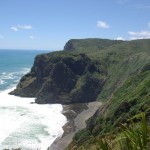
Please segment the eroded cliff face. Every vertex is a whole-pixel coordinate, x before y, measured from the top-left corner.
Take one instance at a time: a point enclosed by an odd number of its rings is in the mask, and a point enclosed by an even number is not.
[[[68,103],[83,102],[95,101],[103,86],[105,82],[105,78],[99,74],[105,74],[99,68],[97,62],[92,61],[87,55],[83,54],[75,54],[67,52],[54,52],[52,53],[38,55],[35,59],[34,65],[29,73],[22,77],[16,89],[10,93],[18,96],[29,97],[36,97],[36,103],[60,103],[64,104]]]

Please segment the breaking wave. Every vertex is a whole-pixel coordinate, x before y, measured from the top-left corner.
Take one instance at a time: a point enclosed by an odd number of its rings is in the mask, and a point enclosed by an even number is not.
[[[23,150],[38,150],[36,149],[46,150],[47,147],[51,145],[56,138],[62,136],[63,132],[62,126],[66,123],[66,117],[61,114],[62,110],[62,105],[58,104],[51,104],[53,105],[47,104],[43,105],[35,104],[34,102],[34,98],[22,98],[7,94],[14,89],[10,89],[2,92],[0,92],[0,118],[2,123],[0,125],[0,148],[1,150],[5,148],[6,149],[19,148],[19,147]]]

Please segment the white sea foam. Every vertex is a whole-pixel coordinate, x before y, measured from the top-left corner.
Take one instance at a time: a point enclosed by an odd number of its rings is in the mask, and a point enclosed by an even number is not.
[[[22,76],[31,70],[28,68],[23,68],[21,69],[17,69],[20,71],[8,72],[0,72],[0,90],[7,89],[10,87],[14,87],[19,81],[21,76]]]
[[[0,79],[0,85],[4,84],[6,82],[4,80]]]
[[[4,72],[0,73],[0,78],[4,80],[17,79],[15,78],[19,79],[21,78],[19,77],[23,75],[28,72],[29,72],[29,68],[23,68],[21,71],[17,72],[18,71],[14,72]]]
[[[13,89],[9,89],[2,92],[0,92],[0,121],[1,119],[0,128],[0,150],[7,148],[11,149],[12,148],[17,148],[19,147],[23,149],[21,150],[35,150],[39,149],[42,150],[46,150],[47,147],[50,146],[55,139],[63,134],[62,126],[66,123],[66,117],[61,114],[62,109],[62,105],[58,104],[48,105],[50,104],[41,105],[35,104],[31,104],[31,102],[34,102],[34,98],[22,98],[7,94]]]

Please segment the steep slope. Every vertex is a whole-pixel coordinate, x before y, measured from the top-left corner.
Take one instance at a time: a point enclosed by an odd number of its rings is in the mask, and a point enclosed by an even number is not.
[[[87,55],[83,54],[77,54],[69,53],[65,52],[56,52],[40,55],[35,58],[34,64],[30,72],[23,77],[22,78],[16,89],[9,94],[13,94],[25,97],[36,97],[36,103],[67,103],[84,102],[95,101],[103,86],[105,82],[105,78],[106,74],[105,70],[100,69],[100,64],[90,59]]]
[[[110,40],[102,39],[85,39],[81,40],[71,40],[66,43],[64,51],[50,53],[36,56],[34,64],[30,72],[21,79],[17,87],[11,94],[27,97],[37,97],[36,103],[63,103],[86,102],[98,100],[103,101],[112,97],[114,92],[120,87],[121,87],[128,77],[139,73],[145,65],[149,62],[150,58],[149,51],[150,44],[150,40],[138,40],[125,42],[121,41]],[[75,46],[74,50],[70,48],[70,44]],[[98,47],[104,47],[99,49]]]
[[[124,42],[120,41],[97,39],[85,39],[81,40],[71,40],[66,43],[63,51],[39,55],[35,59],[34,64],[30,72],[23,77],[15,90],[10,93],[12,94],[27,97],[36,97],[36,103],[75,103],[95,101],[103,101],[103,106],[95,113],[93,117],[88,120],[86,129],[83,130],[77,133],[74,138],[72,144],[78,147],[88,145],[89,148],[96,143],[96,138],[101,135],[113,133],[114,131],[118,131],[120,124],[125,122],[130,117],[142,111],[147,111],[150,107],[150,98],[149,100],[150,92],[150,39],[129,41]]]
[[[108,135],[111,137],[115,136],[113,134],[119,132],[121,124],[126,123],[128,119],[133,117],[141,112],[146,112],[147,116],[147,118],[149,118],[150,112],[149,110],[150,106],[150,66],[148,63],[138,75],[135,75],[127,80],[123,85],[123,86],[116,91],[111,99],[100,108],[90,120],[88,120],[86,129],[82,130],[77,133],[76,134],[70,146],[69,147],[72,145],[76,145],[78,148],[82,146],[83,149],[87,147],[88,147],[89,150],[92,150],[93,145],[97,145],[100,141],[99,137],[102,137]]]
[[[149,56],[150,52],[149,47],[150,49],[150,40],[148,39],[143,40],[125,41],[126,42],[120,41],[100,39],[84,39],[80,40],[71,40],[66,43],[65,48],[66,51],[81,52],[83,52],[87,54],[91,59],[97,61],[95,62],[100,62],[101,66],[101,68],[105,69],[107,71],[107,75],[106,77],[107,79],[102,90],[97,98],[97,100],[102,100],[100,101],[107,99],[112,96],[112,95],[118,87],[119,88],[130,75],[137,74],[142,68],[145,65],[149,62],[150,58]],[[70,49],[70,45],[73,45],[74,49]],[[104,47],[100,49],[97,48],[100,47]]]
[[[94,55],[94,57],[101,56],[103,56],[104,59],[103,60],[107,66],[108,76],[109,76],[105,85],[104,86],[102,91],[98,98],[99,99],[104,100],[107,98],[112,96],[112,95],[124,82],[130,76],[138,74],[141,70],[150,60],[150,40],[148,39],[146,40],[140,40],[130,41],[116,45],[112,46],[107,49],[104,49],[103,51],[90,55]]]
[[[122,49],[125,48],[123,52],[115,51],[113,47],[109,49],[112,53],[114,51],[120,54],[121,59],[120,64],[116,64],[116,66],[109,66],[108,73],[116,73],[114,78],[112,75],[106,82],[103,90],[109,90],[105,88],[106,87],[110,87],[109,84],[112,85],[111,81],[118,78],[118,80],[123,79],[123,81],[120,85],[115,88],[114,92],[107,99],[101,108],[96,112],[94,116],[87,121],[87,125],[86,129],[82,130],[76,134],[70,146],[74,145],[79,148],[80,147],[92,150],[94,145],[98,144],[100,136],[108,135],[113,138],[113,133],[119,132],[120,126],[122,123],[126,123],[128,119],[141,112],[146,112],[148,119],[150,114],[149,107],[150,109],[150,62],[150,45],[149,40],[136,40],[138,41],[133,41],[119,45]],[[114,69],[120,69],[117,71],[111,70]]]

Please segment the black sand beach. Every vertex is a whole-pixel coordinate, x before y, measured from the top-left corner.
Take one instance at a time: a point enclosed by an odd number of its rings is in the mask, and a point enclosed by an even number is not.
[[[68,105],[64,105],[63,108],[63,113],[67,118],[68,122],[64,125],[63,129],[64,131],[64,135],[63,133],[62,137],[56,139],[52,145],[50,146],[49,150],[64,150],[65,147],[71,142],[73,137],[76,132],[86,127],[86,120],[90,118],[97,110],[101,105],[103,103],[99,102],[92,102],[88,103],[81,103]]]

